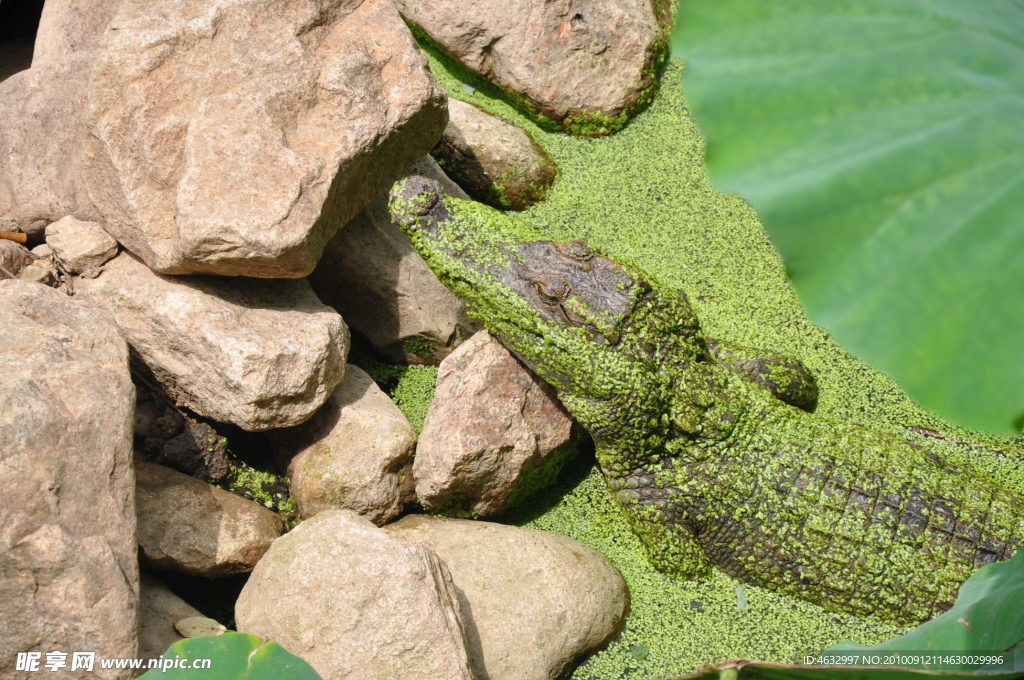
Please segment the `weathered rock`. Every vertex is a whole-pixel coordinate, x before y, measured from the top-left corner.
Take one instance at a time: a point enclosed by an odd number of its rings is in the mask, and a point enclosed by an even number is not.
[[[311,420],[295,428],[271,431],[269,438],[277,454],[287,461],[287,475],[291,480],[291,491],[301,515],[306,519],[329,508],[349,509],[379,525],[394,519],[408,502],[414,500],[412,472],[412,462],[416,436],[413,428],[403,413],[363,370],[350,364],[346,369],[345,378],[328,401]]]
[[[620,126],[654,81],[656,67],[664,57],[667,33],[672,23],[672,3],[667,0],[606,0],[600,3],[563,0],[529,0],[513,4],[500,0],[484,0],[468,3],[457,0],[394,0],[400,12],[459,62],[523,97],[541,113],[561,123],[568,132],[590,135],[606,134]]]
[[[480,331],[443,361],[440,366],[434,399],[427,414],[417,448],[414,465],[417,497],[427,510],[461,509],[482,517],[495,514],[554,474],[580,436],[580,430],[558,400],[553,389],[536,376],[486,331]]]
[[[39,239],[47,225],[78,210],[77,181],[84,131],[84,107],[93,52],[84,51],[71,54],[58,61],[49,61],[14,75],[0,83],[0,216],[11,219],[34,240]]]
[[[134,394],[128,368],[128,348],[109,314],[54,290],[23,281],[0,280],[0,347],[4,347],[4,366],[0,375],[0,557],[0,677],[27,680],[40,674],[14,671],[18,651],[95,651],[102,657],[136,657],[138,576],[135,537],[134,482],[131,460],[131,431]],[[63,678],[131,678],[132,671],[97,668],[94,672],[62,670]]]
[[[112,235],[155,270],[165,273],[201,273],[263,277],[301,277],[311,272],[330,236],[436,143],[446,121],[445,97],[406,27],[388,0],[215,0],[166,3],[155,0],[124,0],[119,6],[96,63],[89,94],[89,128],[83,178],[94,209]]]
[[[140,461],[136,465],[137,490],[136,495],[139,545],[148,564],[158,568],[207,577],[215,577],[250,571],[283,530],[283,522],[279,516],[255,503],[207,483],[163,466]]]
[[[41,243],[31,249],[31,253],[37,257],[35,258],[40,258],[51,259],[53,256],[53,251],[51,247],[45,243]]]
[[[36,259],[30,251],[23,246],[10,240],[0,239],[0,279],[6,279],[17,278],[24,267],[34,262]]]
[[[328,680],[437,680],[468,680],[475,677],[467,651],[462,611],[446,565],[430,550],[394,537],[347,510],[327,510],[308,520],[274,542],[249,579],[237,601],[235,613],[238,630],[274,640],[310,663],[318,673]]]
[[[184,639],[175,628],[175,623],[189,617],[200,617],[204,615],[176,595],[155,576],[142,572],[140,585],[139,618],[139,658],[160,658],[170,645]]]
[[[629,595],[619,571],[598,552],[568,537],[547,532],[486,522],[419,516],[409,516],[385,528],[389,533],[432,549],[448,566],[466,612],[470,612],[471,648],[484,667],[484,676],[492,680],[553,680],[560,677],[577,659],[602,647],[621,631],[628,609]]]
[[[98,223],[79,220],[69,215],[47,226],[45,231],[46,245],[50,246],[56,258],[68,272],[78,273],[101,266],[117,254],[118,244]]]
[[[464,305],[442,284],[411,246],[407,237],[390,221],[386,193],[380,195],[330,240],[310,281],[321,300],[338,310],[349,324],[390,360],[400,362],[435,364],[478,329],[479,325],[467,316]],[[470,197],[446,176],[434,160],[427,156],[414,165],[405,175],[422,175],[438,180],[450,195],[466,199]]]
[[[59,285],[58,272],[52,260],[45,258],[39,258],[23,267],[16,278],[25,281],[55,287]]]
[[[474,199],[504,210],[522,210],[542,200],[557,175],[557,168],[544,149],[536,143],[528,132],[503,119],[485,112],[473,105],[456,99],[449,99],[450,118],[441,140],[433,152],[439,163]]]
[[[36,35],[32,63],[33,67],[46,62],[63,61],[70,54],[96,49],[119,4],[119,0],[46,0],[42,10]]]
[[[318,301],[306,281],[270,281],[200,277],[168,277],[156,275],[126,252],[108,262],[99,278],[77,281],[75,292],[110,308],[133,348],[173,399],[211,420],[230,423],[251,431],[293,426],[304,421],[328,398],[343,377],[349,332],[338,314]]]

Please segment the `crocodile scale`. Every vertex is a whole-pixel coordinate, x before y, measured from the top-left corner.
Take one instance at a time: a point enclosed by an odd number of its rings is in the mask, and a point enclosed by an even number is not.
[[[685,294],[658,287],[640,272],[596,253],[582,242],[558,243],[538,239],[525,224],[481,205],[446,197],[437,182],[414,176],[394,186],[390,214],[443,283],[464,301],[469,312],[557,391],[561,400],[594,439],[598,464],[655,569],[680,578],[705,578],[714,566],[737,579],[826,607],[898,622],[919,622],[951,607],[960,586],[976,567],[1010,558],[1024,538],[1024,500],[1008,488],[900,437],[814,414],[817,386],[801,362],[775,353],[733,346],[704,336]]]

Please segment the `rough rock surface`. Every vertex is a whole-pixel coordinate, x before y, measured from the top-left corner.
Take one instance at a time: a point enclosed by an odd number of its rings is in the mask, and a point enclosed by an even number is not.
[[[414,465],[417,497],[427,510],[460,508],[482,517],[498,513],[519,495],[530,490],[544,478],[554,473],[581,432],[557,399],[554,390],[531,372],[513,355],[486,331],[480,331],[443,361],[440,366],[434,399],[427,414],[417,448]]]
[[[0,239],[0,279],[4,279],[17,278],[22,269],[26,266],[30,264],[36,259],[30,251],[21,245],[9,240]]]
[[[447,568],[432,551],[397,538],[347,510],[327,510],[306,521],[275,542],[253,572],[238,599],[235,612],[238,630],[276,641],[311,664],[318,673],[331,680],[438,680],[470,680],[478,676],[471,670],[464,629],[464,617]]]
[[[392,534],[430,548],[448,565],[465,611],[470,612],[471,650],[480,661],[489,680],[553,680],[562,676],[575,660],[602,647],[620,632],[628,610],[629,595],[621,575],[600,553],[572,539],[557,534],[486,522],[411,515],[385,528]]]
[[[312,270],[330,236],[436,143],[446,121],[445,95],[426,67],[426,60],[389,0],[192,0],[170,4],[153,0],[122,0],[105,38],[91,81],[83,182],[96,214],[116,239],[161,273],[201,273],[263,277],[302,277]]]
[[[543,199],[557,174],[557,168],[543,148],[538,145],[527,131],[462,100],[449,99],[450,118],[441,140],[433,152],[439,163],[474,199],[504,210],[522,210]]]
[[[306,519],[329,508],[349,509],[379,525],[394,519],[407,503],[414,500],[412,462],[416,438],[415,431],[403,413],[362,369],[349,364],[346,368],[345,378],[328,401],[311,420],[295,428],[271,431],[269,438],[277,454],[287,460],[287,475],[291,480],[291,491],[301,515]]]
[[[664,53],[666,32],[671,24],[671,3],[666,0],[606,0],[600,3],[575,0],[526,0],[514,4],[501,0],[481,0],[470,3],[459,0],[395,0],[395,4],[406,19],[418,26],[455,59],[507,89],[522,96],[540,112],[561,123],[570,133],[605,134],[621,123],[654,80],[654,69]]]
[[[464,306],[437,278],[422,259],[412,248],[407,237],[389,219],[386,192],[379,196],[333,237],[310,280],[319,297],[339,311],[351,327],[365,337],[380,352],[394,362],[436,364],[478,329],[479,325],[467,316]],[[431,157],[426,156],[409,169],[406,175],[423,175],[439,181],[450,195],[465,199],[470,198],[460,187],[449,179]]]
[[[23,680],[40,674],[14,671],[17,651],[90,650],[104,657],[136,657],[138,578],[131,443],[134,393],[128,370],[128,348],[109,314],[49,288],[22,281],[0,281],[0,347],[4,347],[4,366],[0,375],[0,552],[0,677]],[[65,672],[63,678],[131,678],[132,671]]]
[[[46,244],[51,248],[56,259],[71,273],[81,273],[87,270],[101,266],[116,255],[118,247],[117,243],[98,223],[79,220],[71,216],[67,216],[45,227]]]
[[[76,282],[76,292],[109,308],[134,349],[173,399],[206,417],[254,431],[297,425],[311,416],[342,380],[348,348],[348,330],[338,313],[319,302],[306,281],[271,281],[201,277],[168,277],[155,274],[128,253],[123,253],[106,264],[100,277]]]
[[[22,280],[49,286],[57,287],[59,283],[57,269],[53,262],[50,258],[39,258],[23,267],[19,273],[17,278]]]
[[[9,218],[34,239],[39,238],[47,225],[67,215],[75,213],[78,206],[77,181],[84,131],[85,100],[93,56],[90,51],[68,54],[63,60],[46,62],[16,74],[0,83],[0,217]]]
[[[142,572],[140,583],[139,620],[139,658],[160,658],[170,645],[184,639],[173,626],[176,622],[189,617],[200,617],[204,615],[176,595],[155,576]]]
[[[34,67],[46,62],[63,61],[69,54],[96,49],[119,4],[118,0],[46,0],[42,10],[36,35],[32,63]]]
[[[163,466],[140,461],[136,465],[137,493],[138,542],[147,563],[159,568],[208,577],[215,577],[250,571],[283,529],[283,522],[279,516],[255,503],[207,483]]]

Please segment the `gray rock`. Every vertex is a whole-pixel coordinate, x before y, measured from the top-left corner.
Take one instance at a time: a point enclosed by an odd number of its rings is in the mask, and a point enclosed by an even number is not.
[[[487,113],[473,105],[456,99],[449,99],[450,118],[441,140],[433,153],[443,168],[475,199],[503,210],[522,210],[542,200],[557,175],[557,168],[544,149],[536,143],[528,132],[498,117]]]
[[[157,568],[208,577],[215,577],[251,571],[283,529],[283,522],[277,514],[253,502],[207,483],[163,466],[140,461],[136,463],[137,493],[138,542],[146,562]]]
[[[291,481],[291,491],[301,515],[306,519],[329,508],[349,509],[379,525],[396,518],[407,503],[413,500],[412,460],[416,437],[414,429],[402,412],[363,370],[350,364],[346,369],[345,378],[328,401],[311,420],[297,427],[269,432],[269,439],[277,454],[287,461],[287,475]]]
[[[499,513],[524,494],[535,489],[554,475],[581,436],[581,431],[558,400],[553,389],[534,374],[486,331],[480,331],[444,360],[440,366],[434,399],[427,414],[417,447],[414,465],[417,497],[426,509],[469,512],[476,516],[485,517]]]
[[[41,674],[14,671],[18,651],[96,651],[100,657],[136,657],[138,577],[131,442],[134,389],[129,376],[127,346],[110,314],[48,288],[23,281],[0,281],[0,347],[4,347],[4,365],[0,378],[0,554],[0,677],[27,680]],[[130,670],[98,669],[93,672],[62,670],[61,678],[117,679],[134,677]]]
[[[275,541],[251,575],[237,601],[235,613],[238,630],[276,641],[311,664],[327,680],[469,680],[480,677],[473,672],[467,650],[462,611],[447,568],[431,550],[395,537],[349,511],[327,509]]]
[[[422,259],[412,248],[408,239],[389,218],[386,193],[380,195],[332,238],[310,280],[319,297],[340,312],[350,326],[368,339],[375,349],[392,361],[435,365],[480,327],[469,318],[463,304],[440,282]],[[464,191],[448,178],[433,159],[427,155],[407,171],[406,175],[422,175],[438,180],[452,196],[468,199]]]
[[[437,142],[446,120],[445,98],[411,35],[388,0],[215,0],[167,3],[156,0],[122,0],[104,40],[91,79],[83,184],[98,218],[118,241],[160,273],[198,273],[277,278],[300,278],[311,272],[330,236]]]
[[[541,113],[561,123],[568,132],[590,135],[606,134],[619,125],[653,82],[655,66],[663,57],[672,20],[672,3],[665,0],[605,0],[601,2],[570,2],[566,0],[524,0],[513,4],[502,0],[478,0],[468,3],[461,0],[395,0],[395,4],[405,18],[422,29],[444,50],[467,67],[526,99]]]
[[[577,659],[601,648],[621,631],[629,607],[629,595],[621,575],[601,554],[579,542],[558,534],[486,522],[421,516],[409,516],[385,528],[390,534],[432,549],[448,566],[465,611],[470,613],[471,649],[484,668],[483,676],[493,680],[554,680],[563,676]]]
[[[202,617],[202,613],[177,596],[155,576],[142,572],[139,608],[139,657],[144,658],[160,658],[169,646],[185,638],[175,628],[175,623],[189,617]]]
[[[321,406],[342,380],[348,348],[348,330],[340,316],[317,299],[306,281],[235,279],[207,277],[168,277],[154,274],[143,264],[124,252],[106,264],[100,277],[76,281],[76,293],[109,308],[132,346],[172,398],[205,417],[255,431],[296,425],[306,420]]]
[[[47,226],[45,233],[46,243],[52,250],[56,258],[68,272],[78,274],[101,266],[117,254],[118,244],[98,223],[79,220],[69,215]]]

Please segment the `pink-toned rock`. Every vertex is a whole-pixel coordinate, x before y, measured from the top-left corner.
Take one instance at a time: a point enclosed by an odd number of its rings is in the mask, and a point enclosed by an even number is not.
[[[33,67],[44,63],[65,60],[69,54],[89,50],[93,50],[97,47],[119,4],[119,0],[46,0],[42,10],[36,35],[32,63]]]
[[[115,256],[118,250],[117,242],[105,232],[98,223],[79,220],[71,216],[67,216],[48,226],[45,231],[46,241],[56,259],[71,273],[81,273],[101,266]]]
[[[349,325],[392,361],[435,365],[478,329],[480,325],[469,318],[463,304],[443,285],[411,246],[408,239],[390,219],[387,206],[388,198],[386,193],[379,196],[330,240],[310,281],[321,300],[338,310]],[[422,175],[438,180],[450,195],[465,199],[469,198],[459,186],[450,180],[430,156],[426,156],[407,171],[406,175]]]
[[[276,278],[299,278],[310,273],[331,236],[437,142],[446,121],[445,97],[411,35],[388,0],[187,0],[171,3],[154,0],[122,0],[105,36],[89,87],[88,135],[82,180],[96,216],[120,243],[160,273],[199,273]]]
[[[4,351],[4,365],[0,373],[0,622],[0,677],[12,680],[30,680],[49,673],[14,670],[18,652],[94,651],[101,657],[137,657],[137,605],[139,592],[131,440],[134,393],[128,366],[128,348],[110,314],[55,290],[24,281],[0,280],[0,345]],[[95,671],[62,669],[59,677],[73,679],[127,680],[135,675],[131,670],[100,669],[98,662]]]
[[[428,412],[417,447],[414,468],[417,497],[427,510],[462,510],[482,517],[496,514],[554,473],[580,436],[580,430],[558,400],[553,389],[536,376],[486,331],[480,331],[443,361],[440,366],[435,396]]]
[[[562,678],[575,661],[607,644],[621,631],[629,606],[629,594],[620,572],[599,552],[570,538],[553,533],[487,522],[411,515],[385,528],[390,534],[432,549],[449,567],[454,582],[470,613],[469,623],[479,643],[473,648],[488,680],[554,680]]]
[[[77,211],[78,206],[77,179],[84,133],[85,101],[93,57],[93,52],[83,51],[67,55],[63,60],[49,61],[14,75],[0,83],[0,218],[8,218],[34,238],[39,238],[47,225]]]
[[[667,0],[604,0],[600,2],[583,2],[576,0],[523,0],[512,4],[503,0],[433,0],[393,0],[404,17],[424,31],[449,54],[469,68],[520,95],[543,114],[561,123],[568,132],[589,135],[607,134],[624,123],[625,119],[653,82],[655,68],[663,57],[672,20],[672,3]]]
[[[293,426],[305,421],[325,402],[343,378],[349,335],[341,316],[318,300],[305,280],[261,280],[212,277],[171,277],[157,275],[126,251],[106,263],[97,278],[77,280],[75,293],[109,309],[137,354],[173,399],[207,418],[253,431]]]
[[[484,677],[473,672],[467,644],[466,617],[447,567],[431,550],[391,535],[348,510],[327,510],[304,522],[275,542],[250,576],[238,599],[235,611],[238,630],[276,641],[308,662],[325,680],[471,680]]]
[[[379,525],[394,519],[414,497],[412,471],[413,454],[416,438],[415,431],[403,413],[362,369],[349,364],[346,368],[344,380],[324,406],[308,421],[299,427],[270,431],[269,438],[277,454],[287,461],[287,474],[291,481],[291,491],[301,515],[306,518],[331,508],[349,509]]]
[[[253,502],[207,483],[163,466],[140,461],[136,463],[138,536],[139,546],[146,561],[154,567],[208,577],[214,577],[250,571],[282,531],[284,523],[278,515]]]

